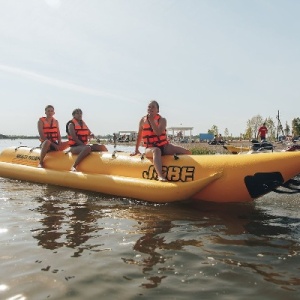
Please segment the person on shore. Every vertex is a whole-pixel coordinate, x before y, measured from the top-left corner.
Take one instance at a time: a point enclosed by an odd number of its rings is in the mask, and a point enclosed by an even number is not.
[[[266,123],[263,123],[263,125],[259,127],[258,132],[258,136],[259,136],[261,141],[262,141],[266,140],[266,136],[268,132],[268,130],[266,126]]]
[[[53,117],[55,113],[54,107],[51,105],[47,105],[45,108],[45,117],[41,117],[38,121],[38,130],[40,138],[41,144],[40,162],[38,167],[43,168],[44,166],[44,159],[48,151],[60,151],[65,150],[68,146],[68,142],[62,142],[60,133],[59,124],[57,120]]]
[[[89,139],[94,136],[86,124],[82,119],[82,110],[79,108],[75,108],[72,113],[73,119],[69,121],[66,126],[66,129],[68,136],[70,151],[73,154],[78,154],[77,158],[71,168],[71,171],[76,172],[78,164],[87,156],[93,151],[108,151],[105,145],[95,144],[88,145]]]
[[[145,154],[147,158],[153,158],[154,167],[158,176],[158,180],[163,182],[167,181],[166,175],[163,174],[162,165],[162,155],[185,154],[191,154],[191,151],[179,146],[174,145],[170,143],[167,138],[167,130],[166,132],[167,123],[166,119],[162,117],[159,113],[159,105],[157,101],[152,100],[148,105],[147,115],[142,117],[139,123],[139,127],[135,150],[136,151],[130,155],[135,155],[140,154],[139,147],[142,140],[145,147],[146,147]]]
[[[113,133],[113,138],[114,148],[116,148],[117,141],[117,137],[116,133]]]

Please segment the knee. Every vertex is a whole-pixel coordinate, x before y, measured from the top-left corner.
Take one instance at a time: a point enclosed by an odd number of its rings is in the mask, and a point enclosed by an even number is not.
[[[85,156],[91,153],[91,147],[87,145],[83,147],[79,154]]]
[[[92,148],[90,146],[86,145],[84,149],[84,151],[86,154],[90,154],[92,150]]]
[[[42,148],[47,149],[51,146],[51,141],[47,140],[45,140],[42,144]]]
[[[158,148],[153,148],[152,153],[153,151],[153,155],[154,157],[161,156],[161,150]]]

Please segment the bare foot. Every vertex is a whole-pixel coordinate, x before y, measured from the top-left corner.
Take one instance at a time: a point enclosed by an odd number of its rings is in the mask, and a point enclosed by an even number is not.
[[[38,163],[40,164],[36,167],[40,168],[44,168],[44,167],[42,163]]]
[[[167,182],[167,179],[163,177],[158,176],[158,181],[165,182]]]

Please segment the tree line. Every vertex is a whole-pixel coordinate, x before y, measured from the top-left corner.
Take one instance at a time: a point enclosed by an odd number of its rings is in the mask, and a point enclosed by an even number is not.
[[[237,137],[233,137],[229,132],[228,128],[225,128],[224,133],[224,139],[243,139],[247,140],[256,139],[257,137],[259,127],[265,122],[268,129],[268,140],[279,140],[280,135],[285,137],[289,136],[294,139],[300,137],[300,118],[298,117],[293,119],[290,126],[287,121],[284,126],[281,123],[278,111],[277,119],[277,123],[270,117],[264,119],[261,115],[257,115],[248,120],[247,120],[245,132],[240,134],[241,135]],[[39,136],[10,135],[6,135],[0,134],[0,139],[39,139]],[[217,125],[213,125],[209,130],[208,128],[208,133],[219,136],[220,133]],[[101,136],[99,134],[98,138],[111,138],[111,135]],[[197,138],[197,136],[193,136],[192,138]],[[66,136],[62,138],[67,138]]]
[[[248,140],[257,139],[258,131],[259,127],[264,123],[268,129],[268,140],[279,140],[282,136],[283,138],[290,137],[293,139],[299,138],[300,134],[300,118],[298,117],[293,119],[290,126],[287,121],[283,127],[279,117],[279,112],[276,118],[277,119],[276,123],[271,117],[265,118],[264,119],[261,115],[257,115],[248,120],[247,120],[245,132],[240,134],[240,137],[235,137],[238,138]],[[207,132],[215,135],[219,135],[218,126],[214,125],[210,129],[209,128]],[[229,131],[226,127],[224,131],[224,136],[227,140],[229,138],[234,138],[229,136]]]

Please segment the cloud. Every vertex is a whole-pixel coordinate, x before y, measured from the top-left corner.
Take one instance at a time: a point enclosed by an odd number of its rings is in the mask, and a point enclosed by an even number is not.
[[[61,1],[59,0],[45,0],[46,4],[51,7],[57,9],[61,6]]]
[[[138,101],[131,98],[130,99],[119,95],[82,86],[65,81],[59,80],[30,71],[18,68],[5,65],[0,65],[0,71],[14,74],[29,79],[46,84],[73,91],[91,95],[96,96],[111,98],[123,101],[129,102],[138,103]]]

